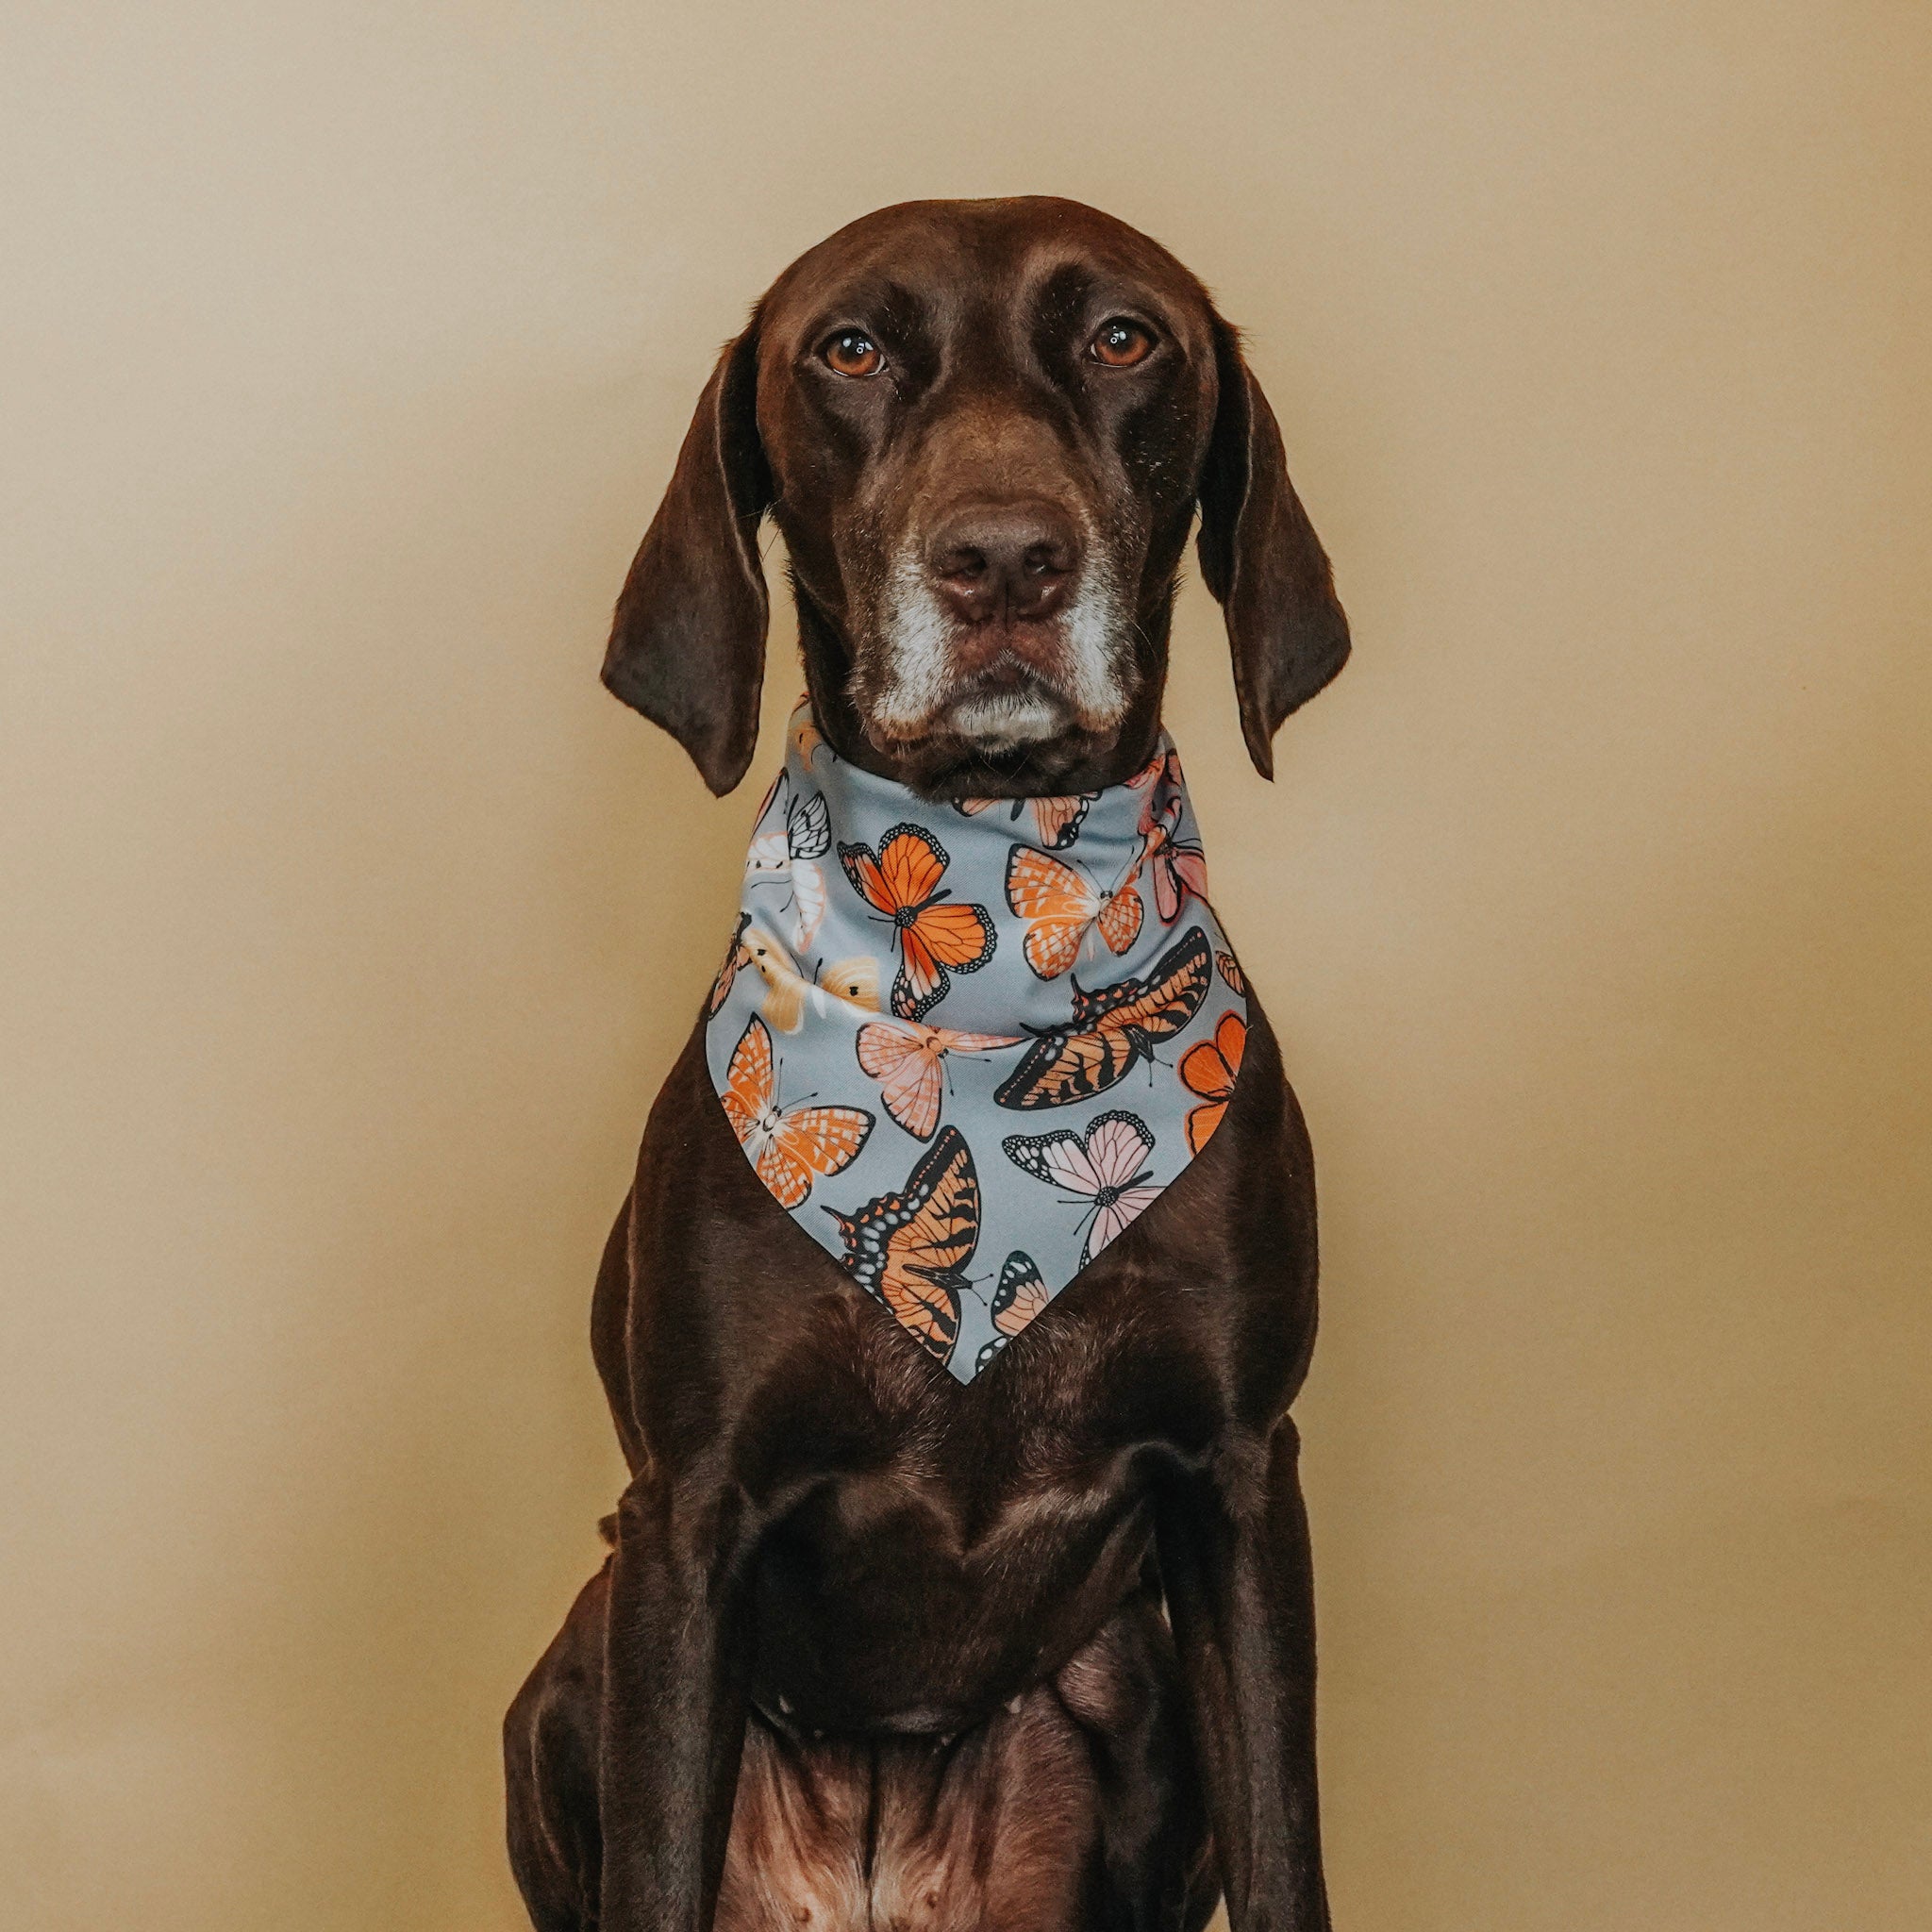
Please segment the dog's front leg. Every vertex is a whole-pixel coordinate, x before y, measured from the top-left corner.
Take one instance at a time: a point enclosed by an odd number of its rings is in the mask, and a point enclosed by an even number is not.
[[[1231,1452],[1210,1481],[1184,1486],[1163,1499],[1157,1531],[1161,1570],[1202,1769],[1233,1932],[1325,1932],[1330,1924],[1321,1864],[1315,1757],[1313,1601],[1307,1523],[1297,1474],[1298,1435],[1285,1415],[1267,1441]]]
[[[709,1485],[670,1483],[647,1470],[635,1480],[620,1504],[608,1625],[599,1799],[603,1839],[601,1932],[709,1932],[727,1844],[745,1721],[744,1648],[739,1629],[744,1547],[738,1512]]]

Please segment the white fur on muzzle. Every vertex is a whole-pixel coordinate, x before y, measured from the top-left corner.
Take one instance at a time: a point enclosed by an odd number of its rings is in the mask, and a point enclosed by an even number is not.
[[[915,546],[907,547],[894,564],[881,618],[887,663],[870,708],[873,723],[890,737],[912,739],[945,730],[993,755],[1046,741],[1064,729],[1070,716],[1088,730],[1104,730],[1121,722],[1128,696],[1122,673],[1130,621],[1105,560],[1091,553],[1073,600],[1051,620],[1058,647],[1035,672],[1040,689],[976,693],[956,664],[952,646],[961,625],[941,604]]]

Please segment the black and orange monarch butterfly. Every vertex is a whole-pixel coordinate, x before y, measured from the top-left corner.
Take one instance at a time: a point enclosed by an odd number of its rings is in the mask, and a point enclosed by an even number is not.
[[[980,1187],[970,1148],[957,1127],[947,1125],[913,1168],[903,1191],[879,1196],[849,1216],[830,1208],[847,1250],[841,1262],[861,1287],[880,1299],[918,1343],[941,1362],[948,1359],[958,1337],[960,1296],[971,1286],[964,1272],[977,1244],[980,1221]]]
[[[1197,1014],[1212,980],[1212,952],[1205,931],[1195,926],[1167,950],[1145,977],[1129,979],[1089,992],[1073,978],[1073,1014],[1067,1024],[1041,1031],[1009,1077],[993,1091],[996,1104],[1022,1111],[1047,1108],[1086,1101],[1115,1086],[1140,1060],[1153,1058],[1156,1045],[1180,1032]]]
[[[851,884],[875,914],[891,924],[902,961],[891,991],[891,1010],[901,1019],[917,1020],[945,996],[950,985],[949,972],[971,973],[985,965],[994,953],[996,937],[992,920],[980,905],[951,902],[940,884],[950,859],[929,830],[908,823],[891,826],[881,841],[876,855],[863,843],[840,843],[838,856]]]

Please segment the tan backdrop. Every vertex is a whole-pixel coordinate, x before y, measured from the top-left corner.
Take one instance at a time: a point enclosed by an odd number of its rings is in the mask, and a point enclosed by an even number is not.
[[[1285,736],[1274,790],[1242,763],[1212,608],[1187,591],[1171,721],[1189,754],[1222,905],[1282,1030],[1322,1157],[1326,1323],[1303,1415],[1321,1581],[1327,1840],[1342,1932],[1902,1932],[1932,1923],[1927,1415],[1932,795],[1927,795],[1931,25],[1922,7],[1829,0],[1093,8],[294,4],[21,5],[0,52],[5,859],[0,1920],[22,1932],[507,1932],[522,1923],[499,1851],[498,1714],[589,1569],[620,1474],[584,1339],[592,1268],[646,1109],[723,942],[751,799],[713,804],[671,745],[599,691],[602,624],[714,350],[778,266],[848,216],[904,196],[1050,190],[1102,203],[1173,244],[1246,325],[1357,627],[1355,665]],[[767,724],[798,689],[781,628]]]

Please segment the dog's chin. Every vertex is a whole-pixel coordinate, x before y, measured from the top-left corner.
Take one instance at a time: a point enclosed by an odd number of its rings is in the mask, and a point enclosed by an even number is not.
[[[996,692],[970,692],[948,703],[913,731],[887,730],[867,723],[867,735],[910,788],[932,799],[1052,796],[1068,775],[1107,758],[1118,736],[1114,726],[1091,727],[1077,720],[1065,703],[1038,688]]]

